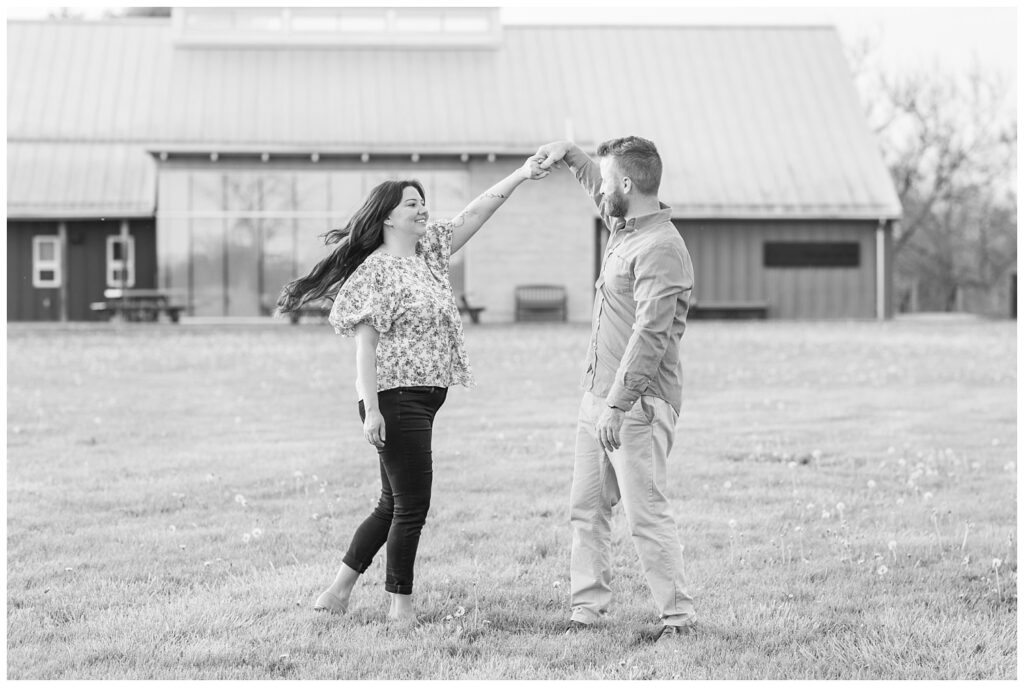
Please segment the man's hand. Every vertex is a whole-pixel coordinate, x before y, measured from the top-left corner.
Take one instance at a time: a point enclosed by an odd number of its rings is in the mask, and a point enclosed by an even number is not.
[[[373,409],[366,411],[364,425],[364,437],[372,444],[378,448],[383,448],[385,444],[385,423],[382,415],[379,410]]]
[[[597,437],[601,445],[607,453],[617,449],[621,447],[620,436],[620,430],[622,425],[625,412],[617,408],[607,407],[601,415],[596,424]]]
[[[540,168],[540,164],[545,158],[541,155],[538,152],[526,160],[520,169],[521,174],[525,180],[538,180],[550,175],[550,170]]]
[[[543,160],[539,165],[541,169],[549,169],[553,166],[557,168],[559,166],[557,163],[562,160],[569,150],[571,150],[574,144],[570,141],[557,141],[540,146],[535,156],[542,156]]]

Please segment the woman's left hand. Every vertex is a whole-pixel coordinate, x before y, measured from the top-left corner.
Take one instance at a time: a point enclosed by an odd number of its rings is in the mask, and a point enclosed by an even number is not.
[[[544,161],[545,156],[536,154],[526,160],[520,170],[522,175],[525,180],[538,180],[550,175],[550,170],[542,169],[539,164]]]

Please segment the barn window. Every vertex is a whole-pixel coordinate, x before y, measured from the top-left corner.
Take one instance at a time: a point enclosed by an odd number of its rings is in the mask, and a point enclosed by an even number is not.
[[[107,245],[106,273],[107,287],[114,288],[122,287],[130,288],[135,286],[135,260],[134,237],[124,237],[116,235],[107,236]]]
[[[829,268],[860,267],[860,244],[856,242],[765,242],[764,247],[764,267],[769,268]]]
[[[32,251],[33,259],[32,279],[34,288],[59,288],[62,283],[62,273],[60,261],[60,241],[58,236],[34,236],[33,241],[33,247]]]

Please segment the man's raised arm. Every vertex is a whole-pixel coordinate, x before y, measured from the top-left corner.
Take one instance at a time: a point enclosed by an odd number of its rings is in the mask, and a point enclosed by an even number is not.
[[[575,175],[582,187],[591,197],[598,209],[602,210],[603,195],[600,190],[602,182],[599,166],[577,146],[572,141],[558,141],[543,145],[537,150],[537,155],[544,155],[545,159],[539,165],[541,169],[549,169],[554,166],[560,161],[564,162]]]

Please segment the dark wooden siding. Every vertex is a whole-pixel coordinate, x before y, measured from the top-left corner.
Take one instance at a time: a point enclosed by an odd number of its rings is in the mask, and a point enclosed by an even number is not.
[[[763,301],[769,303],[769,317],[793,319],[876,318],[876,221],[770,221],[676,220],[675,224],[686,242],[694,264],[695,276],[694,296],[699,300],[720,302]],[[764,263],[764,243],[769,242],[856,242],[860,247],[860,263],[858,267],[829,268],[819,267],[765,268]]]
[[[66,221],[68,241],[67,264],[64,277],[68,286],[68,319],[74,321],[102,319],[89,309],[90,302],[102,300],[106,285],[106,240],[108,236],[120,234],[122,221],[115,219],[111,220]],[[8,321],[29,320],[42,321],[60,319],[60,289],[37,289],[32,286],[32,237],[38,235],[58,235],[58,222],[10,221],[8,225],[8,272],[7,287]],[[135,239],[135,288],[156,288],[155,220],[151,219],[129,220],[129,231]]]
[[[37,289],[32,286],[32,240],[35,235],[58,235],[58,224],[53,222],[9,221],[7,229],[7,320],[12,321],[57,321],[60,317],[60,292],[58,288]]]

